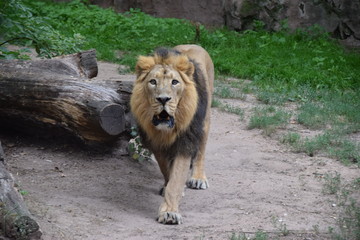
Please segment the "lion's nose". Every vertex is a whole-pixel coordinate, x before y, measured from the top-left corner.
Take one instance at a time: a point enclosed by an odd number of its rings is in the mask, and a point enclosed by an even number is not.
[[[169,97],[159,97],[155,99],[160,102],[161,104],[162,102],[163,107],[166,103],[167,102],[172,99]]]

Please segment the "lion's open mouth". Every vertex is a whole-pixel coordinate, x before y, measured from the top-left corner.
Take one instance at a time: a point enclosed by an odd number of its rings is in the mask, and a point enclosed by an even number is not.
[[[164,109],[160,114],[156,115],[154,115],[152,122],[154,125],[155,126],[159,126],[157,125],[163,124],[167,125],[168,128],[173,128],[174,126],[174,118],[168,114]]]

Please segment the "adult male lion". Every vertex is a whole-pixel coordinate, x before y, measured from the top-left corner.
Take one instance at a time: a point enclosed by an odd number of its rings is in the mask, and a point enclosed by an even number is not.
[[[204,162],[205,148],[209,130],[210,118],[210,109],[214,77],[214,67],[210,56],[202,47],[195,45],[180,45],[172,49],[160,48],[156,50],[152,56],[139,56],[136,67],[137,79],[134,86],[130,103],[132,112],[138,124],[140,136],[145,147],[151,150],[154,154],[165,180],[164,189],[164,200],[159,209],[157,221],[166,224],[179,224],[183,221],[179,211],[179,204],[190,167],[192,167],[192,174],[187,183],[188,187],[196,189],[208,189],[208,182],[204,172]]]

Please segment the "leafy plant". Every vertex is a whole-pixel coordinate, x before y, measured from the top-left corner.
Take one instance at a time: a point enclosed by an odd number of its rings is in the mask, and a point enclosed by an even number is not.
[[[0,38],[3,42],[0,44],[9,43],[18,44],[28,46],[33,46],[39,55],[45,57],[51,57],[64,54],[76,52],[80,50],[79,47],[83,41],[83,37],[79,34],[74,34],[70,37],[64,37],[61,33],[50,26],[44,18],[35,16],[33,10],[29,7],[25,5],[23,1],[19,0],[7,0],[1,2],[0,9]],[[3,50],[2,51],[2,58],[18,57],[22,54],[14,54],[14,52]]]
[[[128,147],[129,153],[130,156],[134,159],[139,161],[150,160],[151,160],[151,156],[152,154],[148,149],[144,148],[141,142],[141,139],[136,128],[132,128],[131,135],[134,138],[130,139]]]
[[[0,59],[6,59],[8,60],[13,59],[17,59],[28,60],[31,58],[25,53],[29,53],[31,51],[27,48],[23,48],[18,50],[10,50],[4,46],[0,46]]]

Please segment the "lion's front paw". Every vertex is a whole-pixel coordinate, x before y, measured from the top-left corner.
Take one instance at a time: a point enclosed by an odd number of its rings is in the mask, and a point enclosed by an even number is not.
[[[163,212],[159,213],[159,216],[157,220],[159,223],[168,224],[180,224],[184,221],[182,221],[182,217],[180,213],[174,212]]]
[[[188,188],[197,189],[203,189],[203,190],[208,188],[209,186],[208,180],[206,178],[204,179],[198,179],[192,178],[187,181],[187,186]]]

